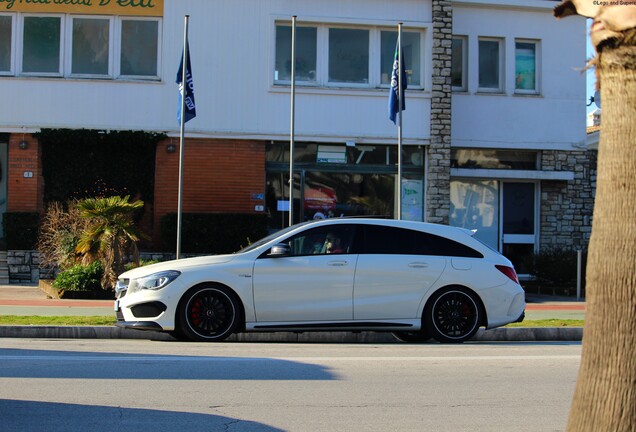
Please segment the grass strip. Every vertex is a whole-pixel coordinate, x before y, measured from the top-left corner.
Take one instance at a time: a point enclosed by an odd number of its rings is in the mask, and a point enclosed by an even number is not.
[[[584,327],[584,320],[564,319],[543,319],[541,320],[525,320],[520,323],[512,323],[507,325],[506,327]]]
[[[0,325],[27,326],[31,325],[34,326],[103,326],[114,325],[117,319],[113,316],[27,316],[7,315],[5,316],[0,316]]]
[[[6,316],[0,316],[0,325],[29,326],[27,325],[40,326],[102,326],[113,325],[117,322],[114,316],[26,316],[8,315]],[[542,320],[526,320],[520,323],[511,323],[505,327],[582,327],[585,320],[557,319],[544,319]]]

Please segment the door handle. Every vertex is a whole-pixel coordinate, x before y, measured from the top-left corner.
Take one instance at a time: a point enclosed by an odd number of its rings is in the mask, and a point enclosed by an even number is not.
[[[408,264],[408,266],[412,268],[426,268],[429,266],[428,263],[420,262],[413,262]]]
[[[327,263],[330,266],[345,266],[349,263],[346,261],[331,261]]]

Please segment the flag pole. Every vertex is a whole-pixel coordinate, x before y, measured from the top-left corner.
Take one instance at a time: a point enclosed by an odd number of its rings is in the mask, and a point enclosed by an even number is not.
[[[181,238],[182,216],[182,203],[183,181],[183,168],[184,146],[185,116],[185,102],[186,92],[185,87],[187,84],[186,77],[188,52],[187,51],[187,40],[189,19],[189,15],[185,15],[184,20],[184,31],[182,67],[181,102],[180,113],[180,135],[179,158],[178,194],[177,223],[176,254],[176,259],[180,259],[181,251]]]
[[[398,159],[398,174],[397,208],[397,219],[402,220],[402,106],[403,90],[402,76],[403,72],[402,67],[402,27],[403,23],[398,23]]]
[[[296,27],[296,14],[292,18],[292,25],[291,32],[292,30],[291,47],[291,90],[290,113],[290,152],[289,159],[290,157],[289,178],[289,226],[293,225],[293,215],[294,203],[293,199],[294,179],[294,157],[295,135],[295,58],[296,54],[295,49]]]

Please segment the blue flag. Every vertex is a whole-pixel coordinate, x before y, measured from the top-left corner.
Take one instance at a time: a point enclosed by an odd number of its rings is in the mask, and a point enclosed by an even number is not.
[[[398,44],[396,44],[391,80],[391,84],[389,98],[389,118],[395,125],[396,121],[396,115],[400,110],[398,107],[398,91],[399,83],[398,79],[399,67],[399,60],[401,57],[402,87],[400,90],[401,102],[401,111],[405,110],[405,104],[404,91],[407,87],[407,79],[405,66],[404,55],[398,56]]]
[[[192,71],[190,62],[189,45],[186,38],[186,79],[185,92],[183,92],[183,85],[182,81],[183,71],[183,56],[182,54],[180,64],[176,78],[176,82],[179,87],[179,106],[177,114],[177,118],[179,123],[181,122],[182,94],[185,96],[185,113],[184,122],[187,122],[195,117],[196,117],[196,112]]]

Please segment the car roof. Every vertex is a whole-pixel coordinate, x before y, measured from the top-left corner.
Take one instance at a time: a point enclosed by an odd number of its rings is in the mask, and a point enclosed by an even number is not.
[[[312,227],[323,225],[348,224],[363,224],[385,226],[404,228],[452,237],[459,235],[461,237],[467,235],[472,237],[476,231],[472,231],[464,228],[447,225],[432,223],[415,221],[391,219],[376,217],[342,217],[340,218],[332,218],[313,221],[308,224]]]

